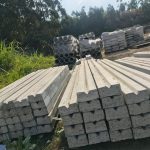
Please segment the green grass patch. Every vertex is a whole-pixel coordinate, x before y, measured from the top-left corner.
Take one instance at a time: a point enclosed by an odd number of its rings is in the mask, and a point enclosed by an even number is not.
[[[41,54],[33,53],[35,54],[29,55],[28,55],[23,52],[21,54],[21,48],[18,46],[19,44],[15,42],[13,42],[7,45],[3,42],[0,42],[0,89],[4,87],[22,77],[32,72],[41,69],[45,69],[54,66],[55,58],[52,56],[46,56],[46,57]]]

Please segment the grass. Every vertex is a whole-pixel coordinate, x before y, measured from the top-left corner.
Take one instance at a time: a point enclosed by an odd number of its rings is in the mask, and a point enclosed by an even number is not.
[[[47,56],[45,57],[41,54],[33,53],[35,54],[29,55],[26,54],[22,51],[23,52],[19,52],[22,50],[19,46],[19,44],[15,42],[11,42],[11,43],[7,45],[3,42],[0,42],[0,89],[4,87],[18,79],[32,72],[37,70],[42,69],[48,68],[54,66],[55,58],[52,56]]]

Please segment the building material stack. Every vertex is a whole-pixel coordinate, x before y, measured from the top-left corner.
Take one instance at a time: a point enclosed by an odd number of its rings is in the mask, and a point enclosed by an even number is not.
[[[80,66],[77,65],[75,69],[73,70],[72,75],[72,76],[65,91],[62,99],[59,105],[59,111],[60,115],[63,120],[64,126],[65,135],[66,135],[69,146],[71,148],[79,147],[88,145],[88,141],[87,137],[85,133],[85,130],[83,122],[83,117],[79,109],[78,103],[77,100],[77,90],[79,79],[80,79],[79,74]]]
[[[121,30],[117,31],[111,32],[106,32],[102,33],[101,37],[102,39],[103,45],[104,50],[105,48],[105,53],[109,53],[117,51],[123,50],[127,48],[127,45],[125,37],[125,32]]]
[[[97,86],[102,103],[102,104],[104,111],[105,109],[106,119],[108,123],[109,132],[111,141],[114,142],[124,140],[133,138],[132,137],[131,126],[131,122],[126,104],[125,104],[124,100],[119,83],[114,78],[103,66],[92,59],[91,59],[89,60],[88,61],[89,65]]]
[[[108,130],[106,124],[104,111],[101,104],[98,91],[93,77],[87,62],[86,60],[82,60],[81,62],[79,75],[80,79],[80,81],[78,85],[78,90],[77,97],[79,105],[80,112],[82,112],[83,116],[86,133],[88,137],[89,145],[94,144],[110,141]]]
[[[84,39],[79,41],[80,49],[80,55],[83,59],[86,55],[90,55],[94,58],[100,58],[101,54],[100,52],[101,44],[101,39],[97,39],[93,40],[89,39]]]
[[[56,37],[54,40],[54,52],[56,59],[56,64],[60,65],[71,64],[75,64],[76,60],[77,56],[78,58],[79,52],[79,43],[77,39],[71,35],[65,35],[67,36]]]
[[[146,51],[144,52],[138,52],[133,54],[134,57],[141,58],[150,58],[150,51]]]
[[[136,45],[139,44],[144,41],[144,31],[143,26],[137,26],[139,27],[133,26],[135,27],[129,27],[131,28],[124,29],[125,33],[126,40],[128,48],[129,47],[131,47]]]
[[[101,45],[101,39],[97,38],[96,40],[95,38],[95,34],[93,33],[88,33],[84,35],[80,35],[79,38],[80,54],[80,55],[83,59],[86,55],[90,55],[94,58],[100,58],[101,52],[100,53]]]
[[[132,68],[145,73],[150,74],[150,59],[146,58],[139,58],[131,57],[127,57],[122,59],[116,60],[116,62],[121,64],[130,68]]]
[[[64,67],[58,67],[42,70],[36,71],[15,82],[1,90],[0,91],[0,99],[1,105],[0,112],[2,113],[3,121],[4,121],[3,125],[3,127],[5,123],[5,127],[8,129],[7,133],[5,128],[5,132],[7,134],[9,139],[17,138],[21,136],[30,136],[45,133],[51,132],[53,128],[53,124],[52,119],[56,114],[58,103],[59,103],[61,94],[69,79],[70,75],[69,70],[67,66],[62,66]],[[4,133],[4,128],[3,130],[0,134]],[[2,142],[4,140],[5,140],[3,136]]]
[[[143,72],[138,71],[108,60],[103,60],[102,62],[106,69],[107,69],[113,74],[115,78],[117,78],[119,83],[120,83],[122,90],[124,94],[125,101],[128,106],[129,113],[132,121],[132,127],[133,131],[134,139],[139,139],[147,137],[150,137],[150,131],[149,127],[150,123],[149,121],[150,107],[150,95],[149,91],[150,87],[150,75],[147,74]]]

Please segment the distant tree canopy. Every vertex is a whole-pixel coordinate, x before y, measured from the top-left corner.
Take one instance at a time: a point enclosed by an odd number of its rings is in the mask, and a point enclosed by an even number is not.
[[[131,0],[127,3],[126,1],[122,0],[118,0],[118,7],[116,10],[112,5],[108,5],[107,9],[105,10],[101,7],[90,8],[88,12],[86,12],[84,6],[80,11],[72,12],[72,15],[68,15],[65,10],[61,5],[60,0],[0,0],[0,40],[4,40],[8,42],[15,40],[20,42],[25,51],[31,53],[36,50],[45,54],[52,54],[52,40],[54,36],[58,35],[62,35],[71,34],[77,36],[84,33],[93,31],[99,36],[102,32],[107,31],[112,31],[116,29],[123,28],[138,24],[145,24],[150,23],[150,0]]]
[[[62,27],[61,34],[65,35],[66,34],[72,34],[77,36],[80,34],[92,31],[96,33],[98,36],[103,32],[108,31],[112,31],[117,29],[129,27],[138,24],[146,24],[150,23],[150,0],[131,0],[127,3],[126,1],[122,0],[118,0],[118,9],[115,9],[112,5],[108,5],[107,9],[105,10],[101,7],[90,8],[88,12],[86,14],[84,7],[79,12],[77,11],[72,13],[72,17],[68,15],[64,20],[63,18],[61,23]]]
[[[59,32],[60,28],[60,18],[66,14],[65,10],[62,7],[59,1],[57,0],[0,0],[0,39],[3,40],[10,41],[14,40],[19,41],[22,45],[27,51],[32,52],[32,50],[38,50],[42,52],[43,49],[47,49],[50,50],[51,48],[51,39]],[[49,52],[44,51],[47,53]]]

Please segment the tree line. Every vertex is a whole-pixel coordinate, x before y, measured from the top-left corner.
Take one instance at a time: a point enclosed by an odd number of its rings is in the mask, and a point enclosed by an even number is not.
[[[138,24],[144,25],[150,23],[150,0],[131,0],[127,3],[123,0],[118,0],[118,7],[116,10],[112,5],[108,5],[107,10],[102,7],[98,7],[90,8],[88,12],[86,12],[84,7],[79,11],[72,12],[72,15],[68,15],[65,10],[62,6],[60,0],[0,0],[0,40],[4,40],[5,42],[18,41],[23,48],[26,53],[32,53],[36,51],[45,55],[49,54],[53,54],[53,47],[52,45],[53,41],[53,37],[62,35],[71,34],[77,37],[81,34],[93,31],[98,36],[103,32],[108,31],[112,31],[117,29],[124,28]]]

